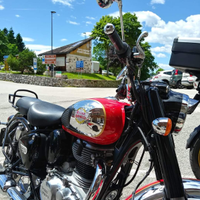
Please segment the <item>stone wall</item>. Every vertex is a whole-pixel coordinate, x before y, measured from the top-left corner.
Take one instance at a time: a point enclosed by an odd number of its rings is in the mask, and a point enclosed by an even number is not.
[[[49,86],[53,86],[62,87],[63,83],[63,80],[60,78],[42,77],[38,76],[24,75],[18,74],[0,73],[0,80],[7,81],[15,82],[16,83],[21,83],[34,85]]]
[[[34,76],[28,75],[14,74],[4,73],[0,73],[0,80],[7,81],[11,81],[17,83],[21,83],[35,85],[47,86],[64,87],[107,87],[112,87],[117,88],[120,83],[120,82],[115,81],[95,80],[75,79],[56,78],[46,77]]]
[[[76,72],[76,61],[82,61],[80,60],[84,61],[84,67],[82,71],[82,73],[90,73],[91,71],[91,65],[92,65],[91,61],[91,57],[82,56],[70,54],[68,54],[66,60],[66,68],[67,72]]]
[[[112,81],[98,80],[94,80],[78,79],[66,79],[64,80],[63,81],[63,85],[65,86],[82,87],[104,87],[117,88],[120,84],[120,80],[119,82],[117,81]]]

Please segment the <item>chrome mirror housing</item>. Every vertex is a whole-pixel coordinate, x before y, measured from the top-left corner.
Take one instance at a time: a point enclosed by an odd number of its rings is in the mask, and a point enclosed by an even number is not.
[[[108,8],[112,5],[113,1],[114,0],[96,0],[98,4],[101,8]]]
[[[162,117],[158,118],[154,120],[153,119],[152,126],[154,131],[158,134],[163,136],[167,136],[171,131],[172,127],[172,122],[170,118],[165,117]]]

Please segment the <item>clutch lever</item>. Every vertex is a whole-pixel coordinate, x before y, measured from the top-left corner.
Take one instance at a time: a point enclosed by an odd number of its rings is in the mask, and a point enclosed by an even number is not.
[[[144,60],[145,58],[145,54],[143,50],[140,45],[140,42],[143,38],[148,36],[148,32],[146,31],[144,32],[142,32],[138,38],[136,43],[136,47],[138,51],[139,52],[134,52],[133,56],[134,58],[138,58]]]

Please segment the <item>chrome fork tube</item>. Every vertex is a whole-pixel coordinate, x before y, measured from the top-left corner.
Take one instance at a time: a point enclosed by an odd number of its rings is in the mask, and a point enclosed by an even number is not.
[[[103,166],[99,164],[97,164],[96,169],[95,175],[93,181],[87,194],[85,200],[93,200],[97,198],[103,186],[104,180],[104,166]]]

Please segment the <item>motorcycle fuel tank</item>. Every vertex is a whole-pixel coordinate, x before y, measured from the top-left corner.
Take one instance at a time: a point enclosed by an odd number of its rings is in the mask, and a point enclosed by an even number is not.
[[[64,130],[77,137],[86,141],[98,144],[105,145],[111,144],[117,141],[121,135],[124,127],[125,121],[125,112],[124,107],[130,105],[124,102],[120,102],[114,99],[100,98],[95,98],[93,99],[84,100],[76,103],[67,109],[63,114],[62,118],[61,118],[63,126],[62,126]]]

